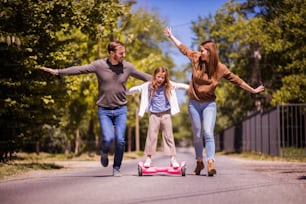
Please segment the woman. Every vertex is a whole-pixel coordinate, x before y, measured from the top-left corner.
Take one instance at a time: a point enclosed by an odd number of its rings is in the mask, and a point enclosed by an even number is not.
[[[203,152],[202,131],[204,131],[206,154],[206,160],[208,164],[208,176],[212,176],[217,173],[214,166],[215,158],[214,125],[215,127],[216,113],[216,102],[215,89],[221,79],[224,78],[246,90],[251,93],[258,93],[264,90],[264,86],[261,85],[255,89],[251,87],[245,82],[237,76],[235,75],[223,64],[219,60],[216,44],[212,41],[206,41],[200,44],[200,51],[194,51],[188,48],[179,41],[172,33],[171,28],[165,28],[164,33],[177,47],[181,52],[189,58],[192,64],[192,76],[188,93],[189,99],[188,109],[192,125],[193,136],[196,158],[196,167],[193,174],[200,175],[201,169],[204,169],[203,156]]]

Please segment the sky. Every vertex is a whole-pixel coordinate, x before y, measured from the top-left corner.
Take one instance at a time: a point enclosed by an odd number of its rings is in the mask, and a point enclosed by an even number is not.
[[[173,34],[183,43],[187,46],[191,47],[192,38],[195,37],[191,29],[191,21],[197,21],[199,16],[204,17],[210,14],[214,14],[216,10],[220,9],[224,3],[225,3],[229,0],[137,0],[137,5],[136,3],[135,8],[140,7],[144,8],[148,10],[153,10],[157,12],[161,17],[167,21],[172,29]],[[179,53],[177,49],[173,48],[172,52],[173,52],[172,56],[177,67],[183,66],[189,62],[187,58]]]
[[[214,15],[215,11],[223,7],[221,6],[229,0],[137,0],[137,3],[134,7],[136,8],[141,7],[147,10],[153,10],[159,14],[162,19],[166,20],[169,24],[168,26],[172,28],[172,32],[182,43],[191,48],[192,40],[195,36],[191,29],[192,24],[190,23],[193,21],[197,21],[199,16],[204,17],[210,14]],[[174,47],[171,50],[170,56],[172,57],[179,71],[180,67],[184,67],[189,62],[188,58],[183,55]],[[178,98],[180,104],[186,100],[186,94],[182,91],[178,91]]]

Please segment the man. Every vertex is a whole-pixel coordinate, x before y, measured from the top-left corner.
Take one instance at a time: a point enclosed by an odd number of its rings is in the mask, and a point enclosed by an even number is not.
[[[113,176],[121,176],[120,169],[125,148],[125,135],[127,114],[126,85],[129,75],[144,81],[147,81],[151,79],[151,75],[139,71],[130,63],[124,60],[126,53],[124,44],[118,41],[113,41],[109,43],[108,48],[109,57],[106,59],[99,59],[87,65],[79,66],[75,66],[63,69],[53,69],[45,67],[40,68],[45,71],[55,75],[76,75],[88,73],[95,73],[98,81],[98,98],[97,102],[98,108],[98,113],[101,130],[103,136],[102,139],[101,163],[103,167],[108,167],[108,155],[112,143],[115,139],[115,149],[113,169]]]

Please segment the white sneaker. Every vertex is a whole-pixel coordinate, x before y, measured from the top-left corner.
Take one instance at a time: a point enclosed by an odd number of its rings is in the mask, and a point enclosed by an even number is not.
[[[170,166],[172,166],[174,168],[178,168],[180,166],[178,162],[177,162],[175,158],[172,158],[170,162]]]
[[[151,158],[147,157],[144,163],[144,167],[145,167],[147,168],[151,166]]]

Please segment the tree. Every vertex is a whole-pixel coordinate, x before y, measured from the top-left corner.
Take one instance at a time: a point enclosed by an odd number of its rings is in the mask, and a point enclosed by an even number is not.
[[[44,135],[51,135],[45,133],[51,128],[45,128],[48,123],[48,127],[58,126],[60,121],[66,110],[63,105],[67,100],[67,88],[65,85],[65,78],[52,76],[44,74],[38,69],[41,65],[50,66],[56,65],[59,68],[66,67],[80,61],[75,54],[75,50],[69,49],[73,43],[79,43],[71,39],[63,39],[56,35],[60,32],[67,34],[72,29],[76,28],[91,38],[97,34],[96,29],[98,24],[106,27],[112,27],[114,23],[118,21],[122,13],[120,7],[125,6],[118,1],[100,0],[89,1],[85,0],[80,1],[70,0],[57,1],[53,0],[36,1],[32,0],[22,1],[17,0],[9,1],[0,1],[1,10],[0,37],[1,56],[0,61],[3,66],[0,77],[0,92],[2,107],[0,114],[1,136],[1,145],[0,152],[2,161],[6,160],[12,152],[17,151],[21,148],[25,149],[25,144],[29,144],[34,143],[37,148]],[[93,44],[87,47],[92,48]],[[90,56],[89,52],[86,56]],[[31,146],[28,150],[32,150]]]
[[[258,19],[262,19],[259,28],[262,35],[258,36],[258,41],[265,54],[264,59],[263,57],[265,69],[273,69],[272,74],[272,80],[273,84],[271,84],[272,90],[271,105],[274,105],[288,103],[305,103],[305,92],[303,91],[305,86],[305,65],[304,53],[305,43],[305,20],[306,12],[305,8],[306,2],[302,0],[294,1],[287,0],[283,1],[259,1],[250,0],[246,4],[242,4],[243,11],[252,13]],[[287,87],[290,83],[290,86],[295,88],[295,91]],[[300,91],[297,98],[295,93],[299,90]],[[289,90],[293,91],[291,94]],[[281,95],[287,97],[280,97]]]
[[[304,57],[305,39],[305,1],[300,0],[296,1],[288,1],[249,0],[238,4],[232,0],[224,5],[221,9],[217,11],[213,18],[199,18],[199,21],[193,23],[193,29],[197,36],[194,43],[198,43],[208,37],[216,41],[219,49],[220,57],[221,61],[227,65],[231,70],[253,86],[263,83],[266,89],[265,93],[254,97],[239,88],[228,83],[221,83],[217,91],[218,112],[217,129],[226,127],[239,121],[245,115],[258,111],[258,109],[267,109],[280,103],[305,103],[305,61]]]

